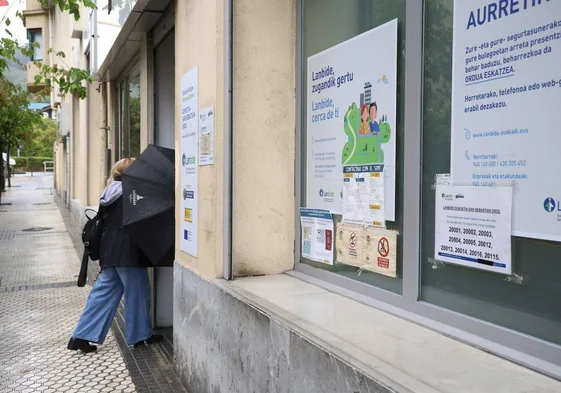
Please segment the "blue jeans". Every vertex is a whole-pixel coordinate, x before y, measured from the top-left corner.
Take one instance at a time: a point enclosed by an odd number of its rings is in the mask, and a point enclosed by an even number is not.
[[[139,267],[110,267],[103,268],[89,295],[85,308],[72,337],[99,344],[103,344],[113,320],[123,293],[125,297],[125,311],[126,340],[127,344],[131,345],[149,338],[153,334],[150,313],[150,289],[147,269]]]

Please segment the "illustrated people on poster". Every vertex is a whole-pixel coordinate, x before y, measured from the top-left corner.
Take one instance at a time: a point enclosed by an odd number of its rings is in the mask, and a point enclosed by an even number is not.
[[[370,134],[371,130],[369,123],[369,109],[368,104],[364,104],[361,108],[361,119],[360,134],[363,135]]]
[[[378,115],[378,111],[377,102],[372,102],[369,107],[370,121],[370,132],[374,134],[376,134],[380,132],[380,127],[378,121],[376,120]]]

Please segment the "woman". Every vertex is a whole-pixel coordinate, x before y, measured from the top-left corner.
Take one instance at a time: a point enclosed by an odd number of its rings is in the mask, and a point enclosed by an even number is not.
[[[132,159],[126,158],[116,162],[111,171],[111,182],[100,197],[100,208],[103,212],[103,230],[100,243],[100,264],[101,272],[90,293],[83,313],[68,345],[69,350],[80,350],[86,353],[95,351],[97,347],[89,343],[102,344],[111,325],[122,295],[125,296],[125,310],[126,344],[137,346],[162,341],[163,335],[153,334],[150,313],[150,289],[147,268],[150,264],[147,258],[122,228],[122,212],[123,208],[121,174],[133,163]]]
[[[369,108],[367,104],[366,104],[361,107],[361,124],[359,134],[362,135],[369,134],[370,132],[369,119]]]

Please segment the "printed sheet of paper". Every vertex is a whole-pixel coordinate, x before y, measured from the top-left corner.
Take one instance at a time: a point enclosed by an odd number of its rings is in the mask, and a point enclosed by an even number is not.
[[[512,274],[511,252],[512,211],[513,191],[512,187],[438,186],[436,191],[435,228],[435,258],[444,262],[508,275]]]
[[[199,119],[199,166],[214,165],[214,107],[210,106],[200,110]]]
[[[351,225],[344,223],[338,223],[337,226],[336,242],[337,258],[336,262],[354,266],[361,264],[362,256],[362,248],[363,250],[362,242],[364,235],[365,228],[357,225]]]
[[[328,211],[315,209],[301,208],[300,210],[302,233],[302,257],[315,261],[333,265],[334,233],[334,227],[332,214]]]
[[[368,165],[344,166],[343,205],[343,222],[363,225],[368,226],[385,227],[384,178],[384,165]]]
[[[351,224],[341,223],[337,225],[336,246],[338,263],[354,266],[380,274],[392,277],[397,277],[397,232],[380,228],[373,227],[365,228],[361,226]]]

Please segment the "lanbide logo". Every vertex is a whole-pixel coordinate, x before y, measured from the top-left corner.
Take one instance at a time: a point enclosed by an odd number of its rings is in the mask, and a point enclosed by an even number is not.
[[[322,198],[334,198],[335,196],[335,194],[334,193],[330,191],[326,191],[322,189],[320,189],[319,192],[319,196]]]
[[[546,198],[543,205],[546,212],[550,213],[554,211],[556,207],[556,202],[553,198],[549,197],[547,198]]]

